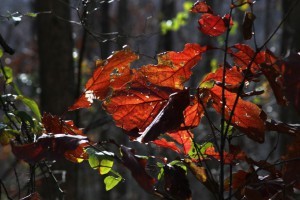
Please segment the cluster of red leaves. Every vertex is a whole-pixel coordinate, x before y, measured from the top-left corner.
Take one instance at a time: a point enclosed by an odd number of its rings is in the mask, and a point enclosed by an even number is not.
[[[67,159],[73,162],[80,162],[85,159],[87,159],[87,155],[84,150],[89,144],[88,138],[82,134],[82,131],[76,127],[72,120],[64,121],[57,116],[53,116],[49,114],[44,114],[42,120],[43,125],[45,129],[45,133],[40,136],[37,140],[31,143],[25,144],[18,144],[12,141],[12,150],[16,157],[20,159],[24,160],[29,163],[36,163],[42,160],[52,160],[59,159],[63,156]]]

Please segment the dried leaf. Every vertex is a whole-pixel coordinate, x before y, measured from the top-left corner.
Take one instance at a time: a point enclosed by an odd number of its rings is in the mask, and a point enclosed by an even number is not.
[[[254,21],[256,17],[255,16],[252,12],[245,12],[244,19],[242,26],[243,34],[245,40],[248,40],[252,38],[253,33],[252,28]]]

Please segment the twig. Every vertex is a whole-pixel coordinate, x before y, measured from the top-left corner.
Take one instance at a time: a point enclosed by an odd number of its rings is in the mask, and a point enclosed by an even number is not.
[[[0,33],[0,44],[5,52],[11,55],[13,55],[15,53],[14,49],[13,49],[8,45]]]
[[[21,191],[20,184],[18,176],[16,169],[15,167],[14,169],[14,173],[15,175],[18,188],[18,199],[22,198],[21,197]]]

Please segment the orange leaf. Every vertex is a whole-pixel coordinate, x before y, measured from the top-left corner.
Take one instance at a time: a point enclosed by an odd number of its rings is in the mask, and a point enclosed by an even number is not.
[[[185,154],[189,154],[188,153],[192,147],[193,143],[191,136],[193,136],[193,134],[188,130],[182,130],[180,131],[168,133],[166,134],[170,137],[180,145],[182,146],[184,155]]]
[[[94,72],[92,77],[88,81],[85,87],[85,91],[75,103],[75,104],[70,107],[69,110],[74,110],[80,108],[85,108],[90,107],[94,99],[98,99],[103,100],[109,93],[110,89],[118,89],[125,85],[125,84],[131,80],[130,64],[138,58],[138,56],[128,49],[124,48],[123,50],[116,52],[105,61],[98,61],[96,64],[97,68]]]
[[[174,142],[167,141],[165,138],[162,138],[152,141],[152,143],[158,146],[170,149],[178,153],[182,152],[181,151]]]
[[[160,87],[151,84],[147,84],[139,80],[136,80],[130,84],[129,88],[121,90],[115,91],[109,99],[104,102],[104,107],[107,112],[111,114],[117,126],[118,126],[127,131],[131,131],[135,129],[138,131],[144,131],[148,125],[152,122],[157,115],[167,103],[170,95],[175,91],[173,89]]]
[[[244,99],[239,98],[231,122],[232,125],[244,133],[250,138],[258,142],[263,143],[264,139],[265,126],[263,118],[263,111],[256,105],[248,101],[242,100]],[[213,102],[213,106],[217,112],[221,113],[222,107],[222,88],[218,86],[214,86],[210,91],[211,91]],[[226,105],[225,112],[225,119],[229,121],[230,114],[232,110],[237,94],[229,92],[225,90]]]
[[[141,67],[139,70],[133,71],[139,74],[139,76],[144,77],[148,81],[154,84],[161,86],[170,87],[178,89],[184,89],[184,84],[190,77],[192,73],[191,69],[198,63],[201,58],[201,54],[206,51],[206,47],[202,47],[197,44],[186,44],[184,50],[181,52],[172,52],[174,51],[164,53],[158,55],[158,65],[148,65]]]
[[[242,72],[235,66],[231,68],[226,68],[225,73],[225,87],[228,89],[237,89],[240,85],[243,80],[244,77]],[[215,73],[212,73],[212,72],[205,76],[205,77],[202,82],[203,83],[213,80],[214,81],[218,84],[220,84],[222,83],[223,73],[223,67],[219,68],[218,68]]]

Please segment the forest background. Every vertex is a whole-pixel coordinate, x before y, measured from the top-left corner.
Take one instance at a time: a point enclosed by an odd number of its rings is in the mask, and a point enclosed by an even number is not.
[[[226,36],[221,36],[216,39],[201,34],[197,29],[198,16],[188,12],[193,2],[180,0],[153,0],[149,1],[141,0],[80,1],[74,0],[45,0],[41,1],[19,0],[14,1],[2,0],[0,8],[0,32],[5,41],[14,49],[15,53],[11,55],[5,54],[2,58],[4,65],[11,67],[13,71],[15,81],[22,93],[38,102],[41,112],[46,112],[74,120],[78,127],[85,127],[84,133],[96,141],[114,137],[124,145],[131,143],[120,129],[116,128],[110,116],[95,106],[90,109],[65,115],[69,106],[73,104],[82,91],[85,83],[95,68],[95,59],[105,59],[114,51],[119,50],[126,44],[142,58],[134,65],[139,66],[145,63],[156,63],[156,53],[167,51],[181,51],[186,43],[203,43],[213,46],[223,45]],[[102,177],[98,175],[97,171],[91,170],[87,163],[80,165],[64,162],[55,164],[53,169],[61,187],[67,190],[67,199],[148,199],[152,197],[144,192],[131,177],[129,172],[121,166],[118,170],[124,174],[125,181],[109,192],[105,191]],[[255,30],[257,42],[262,43],[272,34],[276,26],[283,18],[294,1],[280,0],[265,1],[260,0],[255,3],[253,11],[256,15]],[[266,46],[276,54],[284,57],[300,50],[300,27],[297,22],[300,18],[300,5],[298,4],[280,29]],[[0,146],[0,160],[1,164],[0,177],[10,194],[17,198],[18,194],[18,189],[16,185],[16,176],[21,186],[25,187],[28,176],[28,166],[24,162],[16,160],[10,150],[10,146]],[[258,102],[272,118],[288,123],[299,123],[299,111],[292,104],[284,108],[278,106],[270,89],[266,86],[265,93]],[[247,153],[258,158],[265,158],[272,149],[278,139],[279,143],[274,154],[274,159],[283,153],[290,139],[282,135],[267,135],[268,145],[261,146],[246,139],[240,141],[241,145],[247,143]],[[217,67],[220,55],[210,51],[201,61],[201,67],[196,68],[193,73],[198,75],[193,77],[188,84],[192,87],[196,86],[206,73]],[[38,187],[49,195],[55,195],[57,188],[50,182],[45,182],[41,173],[36,179]],[[192,178],[190,184],[194,196],[207,199],[212,196],[199,184],[194,184]],[[231,29],[230,45],[242,41],[241,26],[236,26]],[[210,5],[218,12],[224,14],[228,11],[228,2],[209,1]],[[236,25],[242,25],[245,10],[236,8],[234,21]],[[136,144],[130,144],[140,152],[162,152],[166,150],[156,148],[146,148]],[[208,124],[195,129],[196,134],[207,130]],[[299,96],[299,88],[295,93]],[[42,185],[46,185],[46,192]]]

